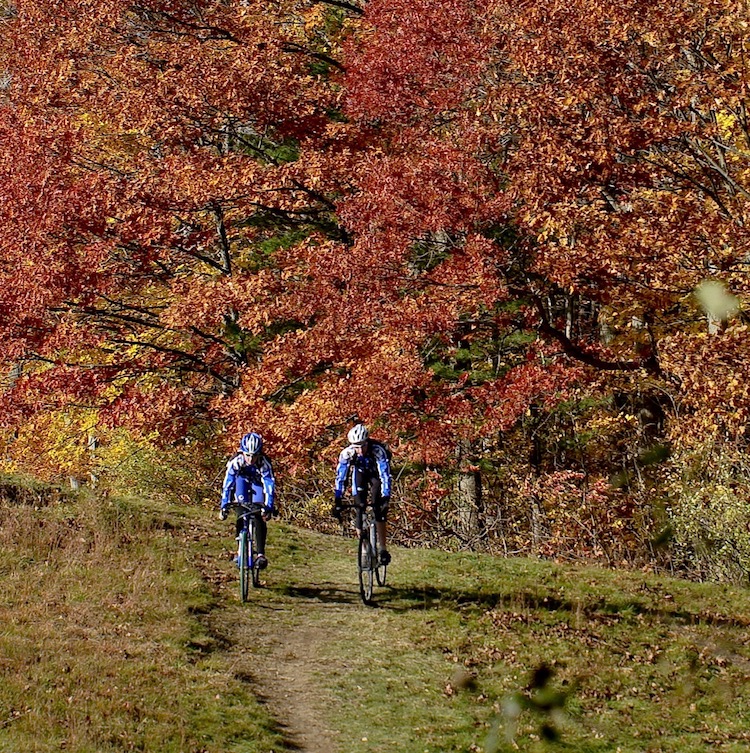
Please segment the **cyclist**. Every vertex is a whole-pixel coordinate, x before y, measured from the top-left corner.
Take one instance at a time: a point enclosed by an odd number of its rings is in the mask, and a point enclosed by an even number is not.
[[[268,565],[265,549],[267,534],[267,522],[274,513],[275,491],[275,480],[271,464],[263,450],[263,439],[258,433],[253,432],[243,435],[239,445],[239,452],[227,462],[220,506],[220,519],[226,520],[231,504],[257,505],[259,509],[254,513],[258,566],[262,569]],[[238,510],[236,528],[238,536],[242,525]]]
[[[342,510],[342,499],[349,474],[351,469],[352,494],[356,505],[356,525],[358,536],[361,531],[364,510],[369,501],[373,508],[377,529],[380,563],[384,565],[390,564],[391,557],[386,547],[387,538],[386,523],[391,490],[390,452],[384,444],[370,438],[366,426],[359,422],[348,433],[347,437],[349,444],[339,455],[335,485],[335,501],[331,512],[336,519],[341,520]]]

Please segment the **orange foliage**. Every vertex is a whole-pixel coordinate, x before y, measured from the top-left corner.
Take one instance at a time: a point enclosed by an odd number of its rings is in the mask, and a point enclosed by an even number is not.
[[[51,0],[19,0],[0,37],[0,67],[5,82],[0,101],[0,201],[5,209],[0,222],[0,355],[16,368],[3,395],[0,418],[6,425],[30,420],[43,407],[77,404],[99,411],[102,423],[161,427],[166,438],[192,432],[201,424],[227,431],[227,450],[246,427],[260,428],[290,472],[301,473],[315,454],[334,460],[349,415],[373,424],[414,469],[455,470],[457,442],[493,444],[533,409],[550,413],[601,374],[597,389],[617,393],[621,373],[642,375],[682,411],[670,426],[673,438],[715,425],[743,442],[748,405],[742,324],[707,339],[705,313],[690,294],[705,277],[717,277],[741,302],[747,293],[750,130],[747,125],[746,7],[742,2],[544,0],[535,3],[378,0],[357,4],[204,0],[93,0],[65,6]],[[445,487],[418,482],[423,497]]]

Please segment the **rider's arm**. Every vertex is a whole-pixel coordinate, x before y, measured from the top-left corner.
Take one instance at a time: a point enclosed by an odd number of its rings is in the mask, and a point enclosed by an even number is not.
[[[270,512],[274,511],[275,497],[275,479],[270,461],[264,455],[259,469],[263,486],[266,509]]]
[[[377,465],[381,484],[381,497],[391,497],[391,487],[392,481],[390,467],[390,463],[386,452],[380,445],[374,445],[373,452]]]
[[[349,468],[355,453],[351,447],[347,447],[340,453],[337,467],[334,494],[336,500],[340,501],[344,494]]]
[[[233,501],[237,472],[241,466],[242,456],[233,458],[227,462],[225,475],[222,488],[222,493],[220,506],[222,508],[229,506]]]

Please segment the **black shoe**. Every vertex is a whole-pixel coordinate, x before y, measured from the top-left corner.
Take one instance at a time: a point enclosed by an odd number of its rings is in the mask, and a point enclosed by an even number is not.
[[[390,553],[386,550],[382,549],[379,554],[379,564],[382,566],[387,566],[391,561],[391,557]]]
[[[256,560],[257,567],[261,570],[266,568],[268,565],[268,560],[264,554],[258,554]]]

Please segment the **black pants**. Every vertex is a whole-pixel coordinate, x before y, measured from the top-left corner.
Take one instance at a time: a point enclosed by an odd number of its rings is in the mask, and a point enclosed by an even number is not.
[[[385,522],[387,518],[388,504],[382,501],[380,477],[376,474],[368,474],[354,469],[354,479],[356,491],[355,499],[356,509],[356,526],[358,530],[362,530],[364,511],[369,503],[373,508],[375,520],[379,522]]]
[[[265,550],[267,534],[267,524],[263,517],[260,509],[252,511],[251,516],[254,524],[256,553],[261,554],[265,554]],[[243,527],[242,510],[238,508],[238,513],[236,523],[236,534],[238,537]]]

